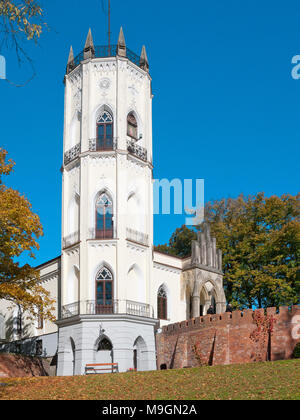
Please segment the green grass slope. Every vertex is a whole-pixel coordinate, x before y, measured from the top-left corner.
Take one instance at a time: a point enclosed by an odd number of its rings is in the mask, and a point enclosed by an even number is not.
[[[194,400],[218,399],[233,400],[243,399],[264,400],[300,400],[300,360],[285,361],[240,365],[207,367],[175,370],[131,373],[95,375],[71,377],[44,377],[36,378],[0,379],[0,383],[4,383],[8,386],[0,386],[0,399],[5,400],[9,399],[76,400]]]

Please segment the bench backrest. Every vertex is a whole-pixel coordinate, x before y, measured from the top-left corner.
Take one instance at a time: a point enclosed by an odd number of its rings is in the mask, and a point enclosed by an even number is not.
[[[117,368],[118,364],[119,363],[104,363],[102,364],[86,364],[86,367],[90,367],[101,366],[108,366],[112,367],[116,366]]]

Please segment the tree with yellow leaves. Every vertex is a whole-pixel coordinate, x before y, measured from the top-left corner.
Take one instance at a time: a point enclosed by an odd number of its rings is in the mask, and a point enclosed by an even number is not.
[[[43,10],[38,0],[0,0],[0,54],[5,46],[8,50],[15,50],[19,65],[23,62],[29,63],[33,73],[31,77],[25,82],[17,84],[7,79],[6,81],[18,87],[23,86],[33,79],[35,76],[35,72],[32,60],[27,53],[23,42],[33,41],[37,43],[43,30],[46,25],[43,15]]]
[[[21,254],[27,251],[31,258],[35,258],[34,250],[39,249],[38,239],[43,233],[41,224],[38,216],[32,212],[32,207],[29,201],[17,191],[7,187],[3,183],[3,176],[9,175],[13,169],[14,162],[10,160],[7,161],[7,152],[0,148],[0,299],[4,299],[22,308],[22,312],[27,314],[27,318],[36,318],[37,314],[45,319],[54,320],[53,312],[53,308],[54,301],[50,299],[50,294],[43,287],[39,277],[39,272],[28,264],[22,266],[17,260]]]

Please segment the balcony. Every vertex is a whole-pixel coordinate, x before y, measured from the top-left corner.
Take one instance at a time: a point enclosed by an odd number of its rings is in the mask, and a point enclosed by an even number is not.
[[[112,139],[114,138],[101,139],[93,138],[89,140],[89,151],[113,151],[117,149],[117,140],[116,138]]]
[[[104,240],[115,239],[115,237],[113,229],[105,230],[98,230],[94,228],[90,228],[89,231],[88,239],[95,240]]]
[[[130,228],[127,228],[126,233],[126,239],[133,242],[147,246],[149,245],[149,237],[148,235],[141,232],[139,232]]]
[[[80,239],[80,236],[78,231],[77,231],[63,238],[63,245],[62,243],[63,249],[64,249],[69,247],[73,245],[78,243]]]
[[[82,315],[129,315],[148,318],[154,318],[154,311],[151,305],[143,303],[126,300],[112,300],[110,305],[99,305],[96,301],[92,300],[82,301],[73,303],[62,307],[61,315],[61,319],[67,319],[75,316]]]
[[[144,161],[147,161],[147,149],[144,148],[136,144],[136,142],[131,140],[127,140],[127,149],[129,153],[140,159]]]
[[[95,53],[94,58],[98,58],[115,57],[117,56],[117,45],[112,45],[108,46],[95,46]],[[126,57],[137,66],[141,66],[140,57],[128,48],[126,48]],[[75,57],[74,62],[74,67],[76,68],[84,59],[84,51],[82,51]]]
[[[79,156],[80,152],[80,143],[77,144],[66,152],[64,155],[64,165],[66,165],[68,164]]]

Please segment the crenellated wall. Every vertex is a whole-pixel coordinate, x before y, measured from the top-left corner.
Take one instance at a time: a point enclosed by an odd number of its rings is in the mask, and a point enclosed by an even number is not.
[[[169,325],[162,328],[162,332],[157,334],[157,356],[158,370],[163,364],[168,368],[178,368],[205,365],[222,365],[271,360],[278,360],[291,358],[295,347],[300,340],[300,306],[294,306],[290,311],[288,307],[281,307],[278,312],[273,308],[268,308],[265,312],[263,309],[255,311],[249,310],[242,312],[238,311],[216,315],[208,315],[179,323]]]

